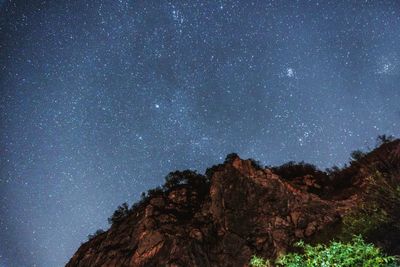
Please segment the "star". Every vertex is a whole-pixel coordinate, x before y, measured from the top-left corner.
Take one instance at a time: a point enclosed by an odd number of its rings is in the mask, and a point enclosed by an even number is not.
[[[200,172],[222,161],[228,153],[234,152],[245,158],[253,158],[267,165],[279,165],[291,160],[308,162],[323,168],[346,163],[351,151],[374,146],[377,134],[395,135],[400,132],[400,116],[399,99],[400,11],[397,0],[377,1],[321,1],[317,4],[307,1],[142,1],[120,0],[44,1],[0,0],[0,211],[2,215],[0,231],[1,249],[0,266],[63,266],[89,234],[100,228],[108,229],[107,219],[122,202],[134,203],[139,200],[141,192],[163,183],[165,175],[174,170],[196,169]]]
[[[287,68],[286,71],[286,76],[290,78],[293,78],[295,75],[294,69],[292,68]]]

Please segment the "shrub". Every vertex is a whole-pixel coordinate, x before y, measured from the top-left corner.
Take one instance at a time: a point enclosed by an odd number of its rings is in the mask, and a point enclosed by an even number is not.
[[[224,161],[224,164],[229,163],[236,159],[236,158],[240,158],[239,157],[237,153],[231,153],[227,155]]]
[[[165,190],[168,190],[173,188],[179,185],[188,185],[192,187],[193,188],[201,188],[210,183],[209,182],[207,178],[207,177],[197,173],[196,171],[186,170],[184,171],[177,171],[169,173],[165,178],[166,181],[164,186]]]
[[[384,135],[379,135],[376,140],[376,145],[377,147],[383,144],[388,143],[395,140],[395,137],[391,135],[382,134]]]
[[[270,264],[269,260],[266,260],[262,258],[255,256],[254,255],[251,259],[250,264],[251,267],[269,267],[270,265]]]
[[[129,208],[127,203],[123,203],[122,205],[118,206],[117,210],[115,210],[112,216],[113,217],[108,218],[108,220],[109,224],[113,224],[121,221],[129,215]]]
[[[253,167],[257,169],[263,169],[262,163],[261,162],[251,158],[249,158],[250,161]]]
[[[360,150],[356,150],[352,152],[351,153],[351,160],[354,161],[359,161],[367,154],[365,153]]]
[[[380,249],[371,244],[365,243],[361,236],[353,236],[351,243],[332,242],[328,245],[320,245],[313,246],[306,244],[302,241],[297,242],[295,245],[304,250],[304,254],[292,253],[279,257],[276,261],[277,266],[296,267],[328,267],[332,266],[341,267],[350,267],[354,266],[367,267],[382,267],[397,266],[398,260],[394,257],[383,254]],[[253,257],[250,266],[269,266],[267,265],[253,265],[253,259],[256,264],[263,264],[264,262],[257,257]]]
[[[98,229],[94,234],[89,234],[88,236],[88,240],[90,240],[101,234],[105,233],[106,232],[102,229]]]
[[[339,233],[339,238],[346,239],[353,234],[359,234],[370,239],[380,240],[375,235],[382,230],[390,226],[400,230],[400,218],[398,208],[400,205],[400,191],[398,186],[390,183],[390,179],[382,173],[378,171],[376,171],[365,178],[365,183],[368,183],[365,196],[361,204],[353,212],[349,213],[343,217],[343,228],[341,233]],[[387,234],[385,239],[391,236],[391,234]]]
[[[163,189],[159,186],[153,189],[148,190],[147,193],[147,198],[153,198],[153,197],[162,195],[164,193]],[[145,197],[146,199],[146,196]]]

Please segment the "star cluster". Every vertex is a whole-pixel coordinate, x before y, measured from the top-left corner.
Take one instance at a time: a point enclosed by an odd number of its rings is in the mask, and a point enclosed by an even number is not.
[[[345,164],[352,150],[372,147],[378,134],[400,135],[400,4],[396,1],[142,1],[126,0],[38,1],[2,0],[0,6],[0,266],[63,266],[89,234],[100,228],[107,228],[107,218],[120,203],[137,201],[140,193],[163,183],[163,177],[170,171],[190,168],[203,172],[205,168],[222,161],[227,153],[236,152],[244,158],[251,157],[271,166],[293,160],[310,162],[322,168]]]

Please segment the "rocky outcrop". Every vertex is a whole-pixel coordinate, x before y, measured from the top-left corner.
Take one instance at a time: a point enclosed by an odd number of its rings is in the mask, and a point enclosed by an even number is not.
[[[397,210],[400,197],[399,189],[400,181],[400,140],[388,142],[341,170],[329,173],[314,170],[288,175],[281,169],[260,168],[253,160],[244,160],[233,154],[228,156],[224,164],[218,165],[209,169],[204,176],[189,172],[177,173],[162,190],[156,190],[117,221],[113,223],[109,230],[96,236],[81,246],[66,266],[177,266],[247,266],[252,255],[274,258],[291,250],[294,242],[301,239],[311,242],[323,242],[334,238],[344,238],[360,230],[368,238],[390,252],[400,253],[400,226],[395,223],[400,220]],[[383,215],[365,229],[356,229],[362,227],[362,219],[369,220],[372,211],[365,201],[384,211]],[[390,228],[390,233],[381,230],[383,225]],[[379,207],[381,198],[385,206]]]

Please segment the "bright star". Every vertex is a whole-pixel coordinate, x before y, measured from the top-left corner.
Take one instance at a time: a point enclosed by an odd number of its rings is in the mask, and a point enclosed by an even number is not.
[[[294,73],[295,75],[294,70],[293,68],[287,68],[286,72],[286,76],[290,78],[294,77]]]

